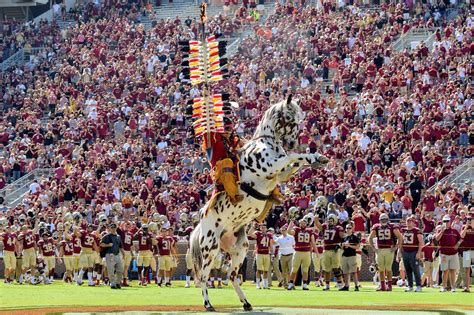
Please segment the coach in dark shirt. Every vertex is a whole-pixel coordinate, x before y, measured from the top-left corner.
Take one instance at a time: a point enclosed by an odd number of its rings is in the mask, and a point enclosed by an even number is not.
[[[110,285],[112,289],[121,289],[120,283],[124,271],[123,262],[124,253],[123,252],[122,242],[120,237],[117,233],[117,227],[116,223],[112,223],[108,225],[109,233],[102,238],[101,243],[101,247],[104,252],[100,253],[105,255],[108,272],[109,275]]]
[[[415,176],[411,183],[409,184],[409,188],[412,199],[413,197],[412,206],[412,210],[415,211],[421,199],[421,196],[424,189],[424,187],[420,180],[418,176]]]
[[[359,236],[353,233],[353,224],[352,222],[346,225],[346,236],[343,240],[342,246],[343,250],[341,261],[342,269],[344,277],[345,286],[339,290],[342,291],[348,291],[350,282],[351,274],[354,278],[355,287],[355,291],[359,290],[358,284],[357,271],[357,256],[356,258],[357,251],[360,247],[360,240]]]

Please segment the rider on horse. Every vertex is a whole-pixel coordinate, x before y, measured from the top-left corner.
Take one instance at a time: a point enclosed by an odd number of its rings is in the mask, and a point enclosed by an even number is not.
[[[228,195],[230,200],[234,205],[243,200],[243,196],[238,193],[238,185],[240,178],[238,151],[244,144],[243,140],[237,136],[234,130],[234,126],[232,121],[229,117],[224,117],[224,133],[211,133],[211,143],[212,153],[210,162],[212,169],[212,177],[216,185],[216,192],[225,191]],[[263,222],[273,204],[279,204],[283,201],[283,197],[278,187],[276,187],[270,196],[263,212],[257,219],[259,223]],[[208,148],[207,140],[204,136],[203,149]]]
[[[238,190],[237,183],[239,179],[238,160],[238,150],[243,144],[242,140],[236,135],[233,128],[233,124],[230,118],[224,116],[224,133],[211,133],[210,142],[204,137],[203,148],[205,149],[211,147],[212,151],[210,162],[212,169],[212,177],[216,185],[217,191],[225,191],[228,195],[232,203],[236,204],[243,200],[243,196],[238,194]]]

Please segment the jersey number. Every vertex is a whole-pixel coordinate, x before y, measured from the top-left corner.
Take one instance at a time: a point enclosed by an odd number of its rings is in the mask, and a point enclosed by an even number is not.
[[[403,243],[406,244],[413,244],[414,242],[414,234],[412,233],[404,233],[403,236]]]
[[[324,240],[333,240],[336,233],[336,231],[334,230],[326,230],[324,234]]]
[[[140,240],[140,244],[143,245],[147,245],[147,238],[146,237],[142,237]]]
[[[26,244],[29,245],[33,243],[34,242],[33,237],[32,235],[26,235],[25,238]]]
[[[72,244],[66,243],[64,247],[65,247],[65,251],[69,252],[73,251],[73,247]]]
[[[263,237],[260,242],[260,245],[262,245],[262,247],[268,247],[269,243],[269,241],[267,237]]]
[[[14,239],[13,238],[9,238],[7,239],[7,243],[9,246],[13,246],[14,244]]]
[[[310,234],[306,233],[299,233],[298,236],[298,242],[301,243],[309,243],[310,239]]]
[[[131,236],[129,235],[125,235],[124,242],[126,244],[131,244]]]
[[[88,246],[92,246],[94,241],[94,238],[89,236],[87,236],[86,235],[84,244]]]
[[[378,240],[390,240],[391,238],[391,234],[389,229],[386,229],[382,230],[378,230],[378,236],[377,234]]]

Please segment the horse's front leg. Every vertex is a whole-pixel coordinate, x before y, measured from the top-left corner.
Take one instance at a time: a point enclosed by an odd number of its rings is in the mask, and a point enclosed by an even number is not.
[[[326,156],[316,153],[311,154],[301,153],[290,153],[288,155],[274,159],[272,163],[272,168],[269,173],[269,177],[273,177],[278,176],[278,182],[282,182],[287,180],[290,176],[297,172],[302,166],[306,165],[310,165],[315,168],[321,167],[327,164],[329,160]]]

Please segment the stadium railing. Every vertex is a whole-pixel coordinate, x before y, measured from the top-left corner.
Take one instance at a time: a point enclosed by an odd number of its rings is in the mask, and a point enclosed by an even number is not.
[[[455,169],[450,174],[434,184],[428,191],[431,193],[435,192],[437,186],[439,185],[443,186],[445,183],[449,183],[453,184],[458,187],[461,187],[464,183],[468,182],[468,184],[472,184],[474,177],[474,158],[467,158],[467,159]]]
[[[55,169],[49,168],[38,168],[33,171],[28,173],[17,180],[8,185],[4,188],[0,190],[0,196],[4,198],[6,205],[10,207],[14,207],[19,204],[22,200],[25,194],[29,191],[31,183],[36,179],[49,178],[53,175]]]

